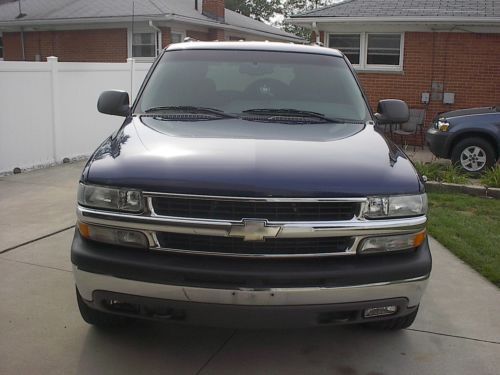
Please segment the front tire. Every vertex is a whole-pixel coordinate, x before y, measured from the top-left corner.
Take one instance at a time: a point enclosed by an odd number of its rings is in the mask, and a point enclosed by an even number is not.
[[[452,164],[471,174],[480,174],[486,170],[494,166],[496,159],[495,151],[492,145],[485,139],[478,137],[471,137],[463,140],[457,143],[453,148],[451,156]]]
[[[131,322],[130,318],[125,317],[108,313],[93,309],[86,304],[80,294],[77,288],[76,293],[77,301],[80,313],[84,321],[91,325],[101,328],[105,328],[120,327],[126,325]]]
[[[396,318],[385,320],[368,323],[365,324],[367,327],[379,330],[399,330],[407,328],[411,326],[414,322],[418,313],[418,306],[415,311],[408,315]]]

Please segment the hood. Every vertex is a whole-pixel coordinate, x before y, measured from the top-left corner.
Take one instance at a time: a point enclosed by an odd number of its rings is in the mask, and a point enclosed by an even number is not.
[[[358,124],[332,124],[296,125],[254,122],[237,119],[227,119],[189,122],[167,121],[152,117],[136,117],[127,121],[118,132],[103,143],[90,160],[82,178],[92,184],[136,188],[148,191],[224,196],[287,197],[358,197],[380,194],[414,194],[423,190],[423,186],[411,163],[402,152],[391,144],[370,125]]]
[[[500,111],[500,108],[494,107],[479,107],[481,108],[477,108],[463,109],[451,111],[439,114],[436,118],[446,118],[448,119],[462,116],[475,115],[480,114],[495,113]]]

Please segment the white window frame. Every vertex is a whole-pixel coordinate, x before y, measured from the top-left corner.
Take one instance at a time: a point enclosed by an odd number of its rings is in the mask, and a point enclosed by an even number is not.
[[[327,45],[329,48],[330,35],[351,35],[356,34],[360,36],[360,64],[353,64],[353,67],[358,71],[391,72],[402,72],[404,64],[404,40],[405,32],[343,32],[337,33],[333,32],[331,33],[327,33],[326,40]],[[368,34],[389,34],[400,35],[400,54],[399,65],[389,65],[367,64],[368,48]]]
[[[128,57],[133,58],[137,61],[142,62],[152,62],[159,54],[162,48],[161,43],[162,45],[162,33],[155,30],[149,27],[141,27],[139,28],[134,28],[133,32],[131,28],[128,29],[127,37],[128,41],[127,43],[128,47]],[[133,33],[136,34],[143,33],[155,34],[155,57],[134,57],[133,52],[132,43]]]
[[[181,43],[183,42],[186,37],[186,32],[184,31],[179,30],[175,29],[171,29],[170,32],[170,36],[172,36],[172,34],[176,34],[181,35]],[[172,44],[172,40],[170,40],[171,42]]]
[[[363,55],[364,45],[364,41],[362,35],[362,33],[354,32],[351,33],[347,32],[343,32],[341,33],[328,33],[326,36],[326,42],[327,46],[329,46],[330,40],[330,35],[342,36],[351,35],[359,35],[360,39],[360,55],[359,59],[360,63],[358,64],[352,64],[353,67],[357,70],[358,70],[362,69],[363,63],[364,53]]]

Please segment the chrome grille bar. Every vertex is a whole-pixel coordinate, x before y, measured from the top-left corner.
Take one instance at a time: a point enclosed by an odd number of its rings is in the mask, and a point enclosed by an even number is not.
[[[280,258],[342,256],[355,255],[359,243],[368,236],[379,235],[393,235],[417,232],[424,229],[427,220],[425,216],[400,219],[368,220],[363,218],[362,213],[367,203],[367,198],[299,198],[202,196],[145,192],[145,211],[141,214],[105,211],[78,206],[77,211],[78,220],[88,224],[143,232],[148,237],[150,249],[177,253],[222,256],[247,257],[265,257]],[[259,217],[243,218],[239,220],[231,220],[169,216],[159,214],[155,211],[153,199],[157,197],[206,201],[211,200],[222,202],[294,203],[309,203],[313,204],[330,203],[356,203],[356,211],[349,220],[292,221],[275,220]],[[261,241],[287,242],[294,239],[305,243],[304,252],[290,250],[288,253],[282,245],[276,245],[273,249],[280,249],[273,254],[263,251],[266,247],[248,244],[242,241],[255,241],[254,234],[259,233],[247,227],[248,221],[258,224],[263,231]],[[165,241],[165,233],[174,236],[198,236],[187,242],[197,244],[191,249],[187,245]],[[215,245],[202,249],[199,244],[203,236],[210,238]],[[234,240],[241,231],[244,238],[240,238],[241,247]],[[335,247],[341,240],[349,244],[344,248]],[[330,237],[332,245],[332,252],[327,250]],[[228,243],[238,246],[232,252]],[[254,247],[258,250],[254,253],[250,252]],[[271,233],[272,238],[268,238],[268,229]],[[311,246],[306,246],[309,239]],[[280,230],[269,230],[276,227]],[[229,242],[222,239],[226,238]]]

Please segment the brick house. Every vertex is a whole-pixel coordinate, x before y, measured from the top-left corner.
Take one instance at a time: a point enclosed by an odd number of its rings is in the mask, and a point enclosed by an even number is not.
[[[301,41],[299,37],[226,9],[224,0],[24,0],[0,0],[0,59],[9,60],[43,61],[47,56],[58,56],[60,61],[99,62],[123,62],[129,57],[147,60],[152,60],[162,48],[173,42],[180,42],[186,37],[202,40],[240,40]]]
[[[344,52],[356,69],[369,97],[372,107],[376,108],[377,100],[385,98],[397,98],[405,100],[412,108],[423,108],[427,110],[425,125],[429,126],[432,119],[437,113],[459,108],[500,105],[500,1],[467,0],[346,0],[331,6],[295,15],[287,21],[313,30],[313,39],[331,48],[337,48]]]

